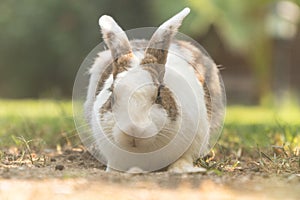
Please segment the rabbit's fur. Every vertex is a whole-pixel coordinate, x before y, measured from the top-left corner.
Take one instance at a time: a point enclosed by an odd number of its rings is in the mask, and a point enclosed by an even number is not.
[[[218,69],[212,60],[200,50],[189,42],[174,40],[173,38],[184,17],[189,13],[189,9],[185,9],[161,25],[153,35],[150,41],[144,40],[133,40],[129,41],[125,33],[110,16],[102,16],[99,21],[104,40],[109,49],[99,53],[97,58],[90,70],[90,79],[85,107],[85,114],[93,132],[95,139],[99,130],[99,124],[106,135],[110,140],[124,150],[137,153],[146,153],[160,149],[169,143],[176,135],[177,131],[181,128],[185,134],[196,131],[196,135],[192,143],[179,159],[170,165],[168,169],[175,172],[189,172],[194,171],[193,160],[208,153],[210,134],[214,126],[220,125],[221,120],[215,110],[223,104],[217,100],[222,94]],[[196,94],[187,92],[176,73],[181,75]],[[191,99],[195,99],[199,105],[191,105]],[[187,142],[183,135],[182,142]],[[103,155],[109,163],[110,159]],[[212,123],[211,118],[217,120]],[[198,126],[197,130],[192,129]],[[101,143],[99,147],[101,152]],[[194,108],[198,106],[198,110]],[[118,113],[117,117],[114,113]]]

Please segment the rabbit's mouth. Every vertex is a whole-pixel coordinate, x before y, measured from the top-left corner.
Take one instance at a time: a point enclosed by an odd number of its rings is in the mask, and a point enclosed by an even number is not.
[[[146,141],[147,143],[147,139],[140,138],[132,136],[122,132],[118,137],[119,138],[116,138],[118,143],[119,143],[122,148],[128,148],[126,147],[133,148],[142,148],[143,146],[147,146]]]
[[[134,137],[123,132],[119,132],[118,134],[114,135],[114,141],[118,147],[126,151],[137,153],[146,153],[157,150],[158,149],[154,146],[153,146],[155,138],[155,137],[146,138],[142,138]]]
[[[132,140],[132,147],[135,147],[133,148],[137,147],[136,144],[136,139],[134,137]]]
[[[134,137],[130,137],[126,142],[130,148],[132,148],[136,149],[141,146],[140,144],[142,142],[140,141],[141,139]]]

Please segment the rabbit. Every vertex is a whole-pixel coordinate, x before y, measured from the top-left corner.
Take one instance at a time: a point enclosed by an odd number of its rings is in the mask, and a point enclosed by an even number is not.
[[[137,39],[129,40],[126,34],[111,16],[104,15],[100,17],[99,22],[104,41],[108,49],[100,52],[89,70],[90,77],[84,110],[87,121],[91,128],[93,137],[97,140],[100,125],[108,140],[123,150],[138,154],[157,151],[172,141],[180,129],[182,133],[177,141],[185,143],[185,136],[193,138],[192,142],[179,157],[166,166],[168,171],[178,173],[186,173],[202,171],[204,170],[193,165],[194,161],[198,158],[207,154],[210,148],[209,144],[211,131],[222,123],[221,115],[217,111],[223,107],[221,78],[217,66],[207,54],[189,42],[174,38],[183,20],[190,12],[190,8],[185,8],[164,23],[155,31],[150,40]],[[105,154],[104,148],[101,142],[97,143],[100,153],[107,162],[107,171],[111,171],[114,167],[110,165],[112,158]],[[190,89],[184,88],[183,83],[178,77],[185,79]],[[168,153],[168,157],[173,158],[176,153],[176,148]],[[129,164],[128,171],[136,167]],[[190,133],[195,131],[195,135]]]

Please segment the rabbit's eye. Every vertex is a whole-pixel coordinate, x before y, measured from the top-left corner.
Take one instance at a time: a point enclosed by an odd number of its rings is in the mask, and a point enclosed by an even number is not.
[[[157,97],[156,98],[155,103],[160,104],[161,104],[161,99],[162,101],[161,94],[161,90],[163,86],[164,85],[159,85],[157,93]]]
[[[107,89],[109,92],[112,92],[113,90],[113,85]]]

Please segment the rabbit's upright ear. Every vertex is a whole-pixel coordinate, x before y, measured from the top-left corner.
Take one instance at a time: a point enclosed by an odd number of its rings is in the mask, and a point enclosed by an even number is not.
[[[150,41],[147,48],[146,47],[145,55],[141,63],[142,64],[148,66],[152,66],[151,68],[157,73],[158,79],[161,83],[162,83],[165,70],[165,66],[164,66],[167,60],[168,52],[171,42],[181,24],[183,19],[189,14],[190,10],[189,8],[186,8],[162,24],[155,32],[150,40]]]
[[[112,57],[114,61],[113,66],[113,74],[115,78],[116,74],[125,69],[129,66],[130,61],[133,56],[132,50],[127,36],[120,26],[116,23],[112,17],[106,15],[102,15],[99,20],[99,24],[101,28],[104,40],[109,49],[110,49]]]

